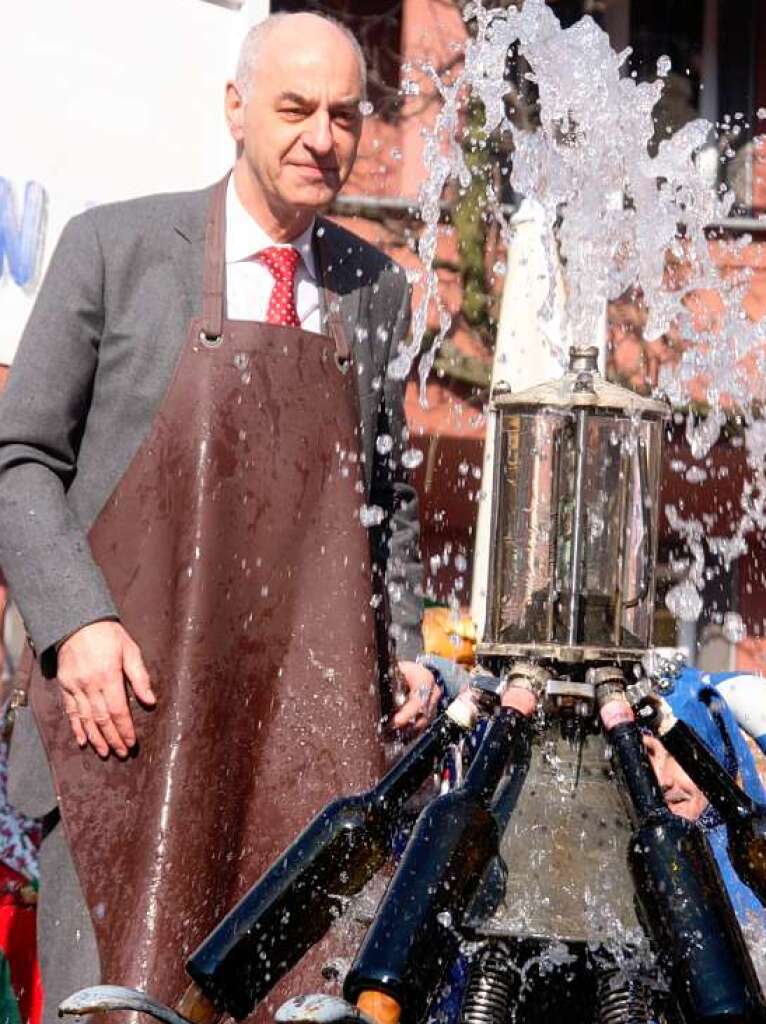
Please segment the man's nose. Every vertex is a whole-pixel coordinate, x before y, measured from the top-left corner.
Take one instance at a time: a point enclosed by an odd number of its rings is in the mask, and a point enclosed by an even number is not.
[[[311,151],[320,155],[325,155],[332,151],[333,145],[330,117],[328,111],[318,110],[314,114],[304,136],[304,142]]]

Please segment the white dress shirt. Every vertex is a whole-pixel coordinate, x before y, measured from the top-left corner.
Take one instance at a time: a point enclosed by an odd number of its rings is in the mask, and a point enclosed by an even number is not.
[[[295,279],[295,299],[297,312],[303,329],[321,333],[321,318],[318,288],[312,242],[314,223],[289,243],[275,243],[246,210],[239,199],[232,174],[228,182],[226,201],[226,241],[225,250],[227,294],[227,315],[229,319],[265,321],[269,300],[274,284],[274,278],[268,269],[253,257],[267,247],[289,245],[297,249],[302,258],[297,264]]]

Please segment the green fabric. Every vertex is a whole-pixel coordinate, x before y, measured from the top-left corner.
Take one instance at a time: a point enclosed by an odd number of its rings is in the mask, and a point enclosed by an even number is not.
[[[10,966],[5,956],[0,951],[0,1024],[21,1024],[21,1018],[18,1003],[11,984],[11,977]]]

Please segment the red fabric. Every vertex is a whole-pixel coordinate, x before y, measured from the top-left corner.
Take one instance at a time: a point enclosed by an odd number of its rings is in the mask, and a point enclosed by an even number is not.
[[[43,1001],[42,983],[36,952],[36,915],[34,905],[25,904],[20,897],[20,890],[29,884],[23,876],[0,862],[0,947],[9,964],[13,989],[18,1002],[22,1024],[40,1024]]]
[[[294,296],[295,286],[295,275],[300,256],[295,248],[288,246],[279,247],[275,246],[263,250],[256,255],[256,259],[268,268],[275,281],[269,301],[266,319],[266,323],[285,326],[300,327]]]

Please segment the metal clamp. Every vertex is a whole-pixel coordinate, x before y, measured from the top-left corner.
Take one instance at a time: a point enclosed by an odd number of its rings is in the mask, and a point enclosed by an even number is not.
[[[506,685],[520,687],[530,690],[537,698],[546,692],[546,688],[551,680],[551,672],[540,665],[530,661],[518,661],[513,663],[506,678]]]
[[[547,704],[559,713],[573,714],[579,718],[588,718],[592,715],[595,701],[595,687],[590,681],[579,682],[566,678],[548,678],[545,689],[545,695]]]
[[[624,676],[618,666],[600,666],[588,670],[586,674],[586,680],[594,686],[597,703],[600,709],[610,700],[624,698],[626,684]]]
[[[568,679],[549,679],[545,689],[545,693],[546,697],[554,698],[559,697],[572,697],[582,700],[588,700],[593,701],[595,698],[595,688],[592,683],[586,682],[581,683]]]

